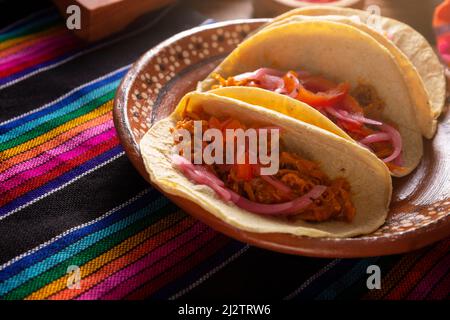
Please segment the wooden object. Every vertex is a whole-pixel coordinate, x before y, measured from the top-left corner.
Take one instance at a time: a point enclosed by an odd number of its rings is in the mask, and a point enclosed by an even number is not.
[[[321,257],[367,257],[401,253],[421,248],[450,235],[450,161],[448,161],[450,132],[449,128],[450,112],[445,112],[441,118],[437,135],[434,139],[424,141],[424,157],[418,168],[409,176],[394,180],[394,189],[390,212],[385,224],[375,232],[361,237],[336,239],[328,238],[320,239],[294,236],[286,234],[260,234],[239,230],[210,214],[193,202],[174,196],[167,196],[186,212],[228,236],[264,248],[292,254]],[[242,41],[251,32],[261,27],[267,19],[231,21],[198,27],[174,36],[146,53],[141,59],[137,61],[124,78],[117,92],[114,104],[114,121],[121,142],[130,160],[141,175],[150,182],[139,149],[139,143],[142,137],[154,122],[169,115],[184,94],[194,89],[198,81],[204,79],[214,67]]]
[[[81,10],[81,29],[74,31],[77,36],[87,41],[95,41],[104,38],[121,30],[140,16],[150,11],[156,10],[175,1],[173,0],[54,0],[54,2],[63,16],[67,18],[69,16],[66,11],[70,5],[78,5]]]
[[[255,17],[273,17],[284,13],[288,11],[296,8],[314,5],[318,5],[317,3],[307,2],[308,1],[288,0],[253,0],[254,14]],[[348,7],[352,8],[363,9],[364,5],[364,0],[338,0],[331,3],[326,3],[326,5],[332,5],[342,7]]]

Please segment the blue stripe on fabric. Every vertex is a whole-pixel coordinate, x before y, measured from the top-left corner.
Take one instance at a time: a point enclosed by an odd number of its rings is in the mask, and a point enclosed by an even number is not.
[[[166,300],[181,290],[186,288],[228,259],[246,246],[246,244],[234,240],[229,240],[232,242],[228,244],[211,257],[203,261],[198,265],[191,269],[188,273],[184,275],[176,281],[170,283],[153,294],[152,295],[152,299],[159,299]]]
[[[342,259],[324,273],[315,279],[299,292],[293,299],[296,300],[310,299],[320,294],[324,290],[336,279],[342,276],[346,272],[347,272],[356,264],[358,260],[350,259]],[[314,274],[310,275],[314,277]],[[327,263],[324,264],[327,265]]]
[[[4,134],[0,135],[0,143],[4,143],[13,139],[17,138],[23,134],[30,131],[35,128],[49,121],[54,119],[65,115],[77,110],[84,105],[116,89],[122,79],[118,79],[101,87],[94,89],[70,103],[63,107],[51,113],[47,114],[18,126]]]
[[[112,81],[120,80],[125,74],[129,70],[126,68],[118,71],[108,76],[104,79],[97,81],[87,86],[83,86],[68,96],[42,109],[27,115],[6,123],[0,126],[0,134],[4,135],[10,130],[16,127],[23,125],[24,122],[28,122],[51,113],[79,99],[86,95],[90,94],[90,92],[110,83]]]
[[[15,29],[8,31],[0,35],[0,41],[5,41],[10,40],[7,38],[15,38],[24,36],[33,34],[29,32],[31,32],[33,28],[40,27],[38,26],[44,25],[61,20],[61,18],[57,11],[54,11],[40,19],[34,20],[31,22]],[[33,32],[35,33],[40,32],[46,30],[44,29]]]
[[[49,244],[29,254],[9,265],[0,271],[0,283],[32,265],[44,259],[66,247],[85,236],[98,231],[122,219],[127,216],[134,214],[134,212],[146,206],[155,199],[162,196],[156,189],[148,188],[136,199],[125,206],[96,222],[90,225],[74,230]]]
[[[121,230],[154,212],[172,203],[166,197],[158,197],[156,200],[134,214],[123,219],[105,228],[94,233],[92,233],[77,241],[55,254],[33,265],[0,284],[0,296],[4,295],[18,287],[27,281],[50,269],[56,265],[79,253],[97,242]]]
[[[9,32],[11,32],[20,28],[21,28],[32,21],[39,19],[43,16],[51,14],[52,12],[56,12],[54,7],[50,7],[49,8],[45,8],[39,11],[32,13],[29,15],[12,23],[7,26],[2,28],[0,31],[0,35],[3,35]]]
[[[332,300],[336,298],[340,292],[351,286],[360,279],[364,276],[367,276],[366,271],[368,266],[373,264],[377,262],[380,258],[371,258],[367,259],[364,259],[358,262],[352,269],[347,271],[344,275],[340,277],[323,291],[314,299],[319,300]]]
[[[1,87],[8,84],[13,81],[21,78],[35,71],[52,65],[64,60],[77,53],[81,50],[77,49],[69,52],[52,60],[40,63],[40,64],[32,66],[21,71],[0,79],[0,87]]]
[[[33,190],[14,200],[0,208],[0,217],[7,214],[12,211],[36,199],[74,179],[79,176],[123,152],[123,148],[119,145],[76,167],[64,174],[60,176],[38,188]]]

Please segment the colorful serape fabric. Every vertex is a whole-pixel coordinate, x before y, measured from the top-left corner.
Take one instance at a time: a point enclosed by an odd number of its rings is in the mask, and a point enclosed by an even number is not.
[[[0,298],[5,299],[228,299],[233,298],[305,300],[352,299],[448,299],[450,292],[450,239],[424,249],[404,255],[364,259],[317,259],[284,255],[255,248],[228,238],[184,213],[144,181],[135,171],[125,156],[114,129],[111,110],[115,91],[130,65],[144,52],[174,33],[202,23],[205,19],[188,10],[176,7],[147,16],[144,21],[114,38],[92,45],[85,44],[66,31],[61,20],[53,9],[45,9],[0,31],[0,192]],[[367,290],[367,266],[377,264],[382,270],[382,290]],[[78,266],[81,280],[79,289],[69,287],[72,266]]]
[[[12,28],[3,31],[0,35],[0,88],[12,84],[17,81],[38,72],[56,65],[71,57],[82,49],[86,45],[69,31],[62,22],[57,10],[53,9],[45,9],[34,14],[29,19],[25,19]]]

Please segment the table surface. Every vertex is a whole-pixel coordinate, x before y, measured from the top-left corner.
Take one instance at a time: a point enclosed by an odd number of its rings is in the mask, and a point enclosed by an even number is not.
[[[400,20],[409,24],[415,28],[425,36],[430,42],[434,42],[434,37],[431,23],[434,9],[442,0],[366,0],[365,6],[374,5],[378,5],[381,9],[381,15],[391,17]],[[260,0],[210,0],[206,1],[202,0],[185,0],[186,4],[194,8],[205,15],[219,21],[232,19],[249,18],[253,17],[253,3]]]
[[[224,236],[181,211],[142,179],[125,155],[115,131],[111,112],[115,91],[131,64],[149,49],[173,35],[204,22],[204,16],[218,20],[252,17],[252,1],[238,0],[217,1],[209,0],[185,0],[184,4],[197,8],[203,15],[186,8],[175,7],[152,15],[110,40],[95,44],[87,44],[79,40],[69,31],[56,11],[45,7],[24,13],[25,6],[18,4],[16,12],[8,11],[8,15],[24,18],[0,31],[0,216],[0,299],[141,299],[154,297],[159,300],[183,298],[188,300],[273,299],[317,300],[330,299],[446,299],[450,294],[450,239],[408,254],[364,259],[317,259],[280,254],[252,247]],[[366,268],[375,264],[381,268],[381,290],[368,290]],[[163,69],[170,74],[163,58],[156,74],[144,74],[142,89],[148,89]],[[76,280],[76,265],[80,268],[80,290],[72,290],[69,280]],[[183,57],[188,52],[170,55],[176,62],[190,64]],[[146,92],[133,92],[134,99],[145,99]],[[428,26],[429,18],[418,21]],[[426,11],[414,6],[422,14]]]

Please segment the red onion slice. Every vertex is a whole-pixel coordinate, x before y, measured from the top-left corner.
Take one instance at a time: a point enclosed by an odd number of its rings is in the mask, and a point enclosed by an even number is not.
[[[391,156],[390,156],[382,160],[386,163],[391,162],[395,160],[401,155],[402,149],[402,138],[398,130],[388,125],[378,121],[366,118],[364,116],[353,114],[351,114],[344,110],[337,111],[332,108],[326,108],[326,111],[338,119],[349,122],[357,124],[363,123],[378,126],[384,132],[371,135],[359,141],[362,145],[367,147],[370,149],[367,145],[372,143],[391,140],[394,150]]]
[[[320,185],[315,186],[311,191],[301,197],[300,197],[288,202],[277,204],[263,204],[251,201],[243,197],[231,190],[214,182],[205,172],[206,168],[199,169],[182,156],[176,155],[172,155],[172,161],[173,165],[180,169],[187,178],[199,184],[206,185],[213,189],[222,200],[234,202],[236,206],[253,213],[276,216],[277,215],[295,215],[312,203],[312,200],[319,198],[324,193],[327,188],[326,186]]]
[[[265,75],[261,77],[260,84],[263,88],[272,91],[283,91],[284,89],[284,82],[282,78],[275,76],[267,75]]]
[[[252,80],[261,80],[262,77],[266,75],[281,77],[285,74],[285,72],[274,69],[268,68],[261,68],[252,72],[248,72],[237,75],[233,77],[235,81],[241,81],[249,79]]]
[[[287,195],[293,194],[292,193],[292,189],[284,183],[281,181],[273,177],[273,176],[262,175],[259,177],[271,185],[276,189]]]
[[[382,132],[380,133],[372,134],[359,141],[361,143],[365,145],[379,142],[388,141],[391,139],[390,135],[386,133]]]
[[[176,155],[172,155],[172,161],[173,165],[180,169],[184,173],[188,179],[192,180],[197,183],[208,186],[214,190],[223,200],[227,201],[231,200],[231,195],[228,190],[224,187],[224,183],[218,178],[201,166],[199,165],[194,165],[182,156]]]
[[[386,163],[388,163],[395,160],[401,155],[402,149],[402,138],[398,130],[386,124],[383,124],[380,129],[389,135],[393,145],[394,150],[392,154],[388,157],[382,160]]]
[[[367,124],[379,126],[383,125],[383,123],[378,121],[367,118],[361,115],[354,114],[350,114],[350,113],[344,110],[339,110],[338,112],[343,116],[347,118],[351,119],[358,122]]]
[[[341,120],[357,125],[361,125],[361,122],[358,121],[345,116],[341,113],[334,109],[330,107],[328,108],[326,108],[325,111],[333,116],[338,119]]]
[[[204,167],[200,165],[195,165],[195,171],[196,173],[205,175],[211,182],[223,187],[225,185],[224,182]]]
[[[277,204],[263,204],[254,202],[247,199],[230,190],[231,196],[231,201],[235,203],[240,208],[250,212],[258,214],[274,216],[283,215],[287,216],[292,215],[297,215],[300,211],[304,209],[312,203],[312,200],[319,198],[325,191],[328,187],[321,185],[317,185],[309,192],[301,197],[288,202]]]

